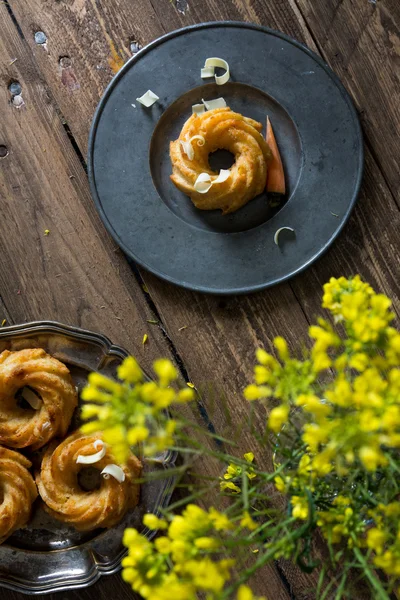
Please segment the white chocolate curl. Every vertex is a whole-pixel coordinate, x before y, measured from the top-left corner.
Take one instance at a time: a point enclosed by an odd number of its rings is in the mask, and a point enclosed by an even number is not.
[[[113,464],[108,464],[101,472],[101,473],[105,479],[109,479],[110,475],[120,483],[123,483],[125,480],[125,474],[122,468],[117,465]]]
[[[106,452],[106,446],[102,440],[96,440],[93,444],[94,448],[96,449],[100,447],[100,450],[94,454],[90,455],[78,455],[76,462],[78,464],[94,464],[99,461],[105,456]]]
[[[212,185],[221,183],[227,180],[230,175],[230,170],[221,169],[219,174],[213,181],[208,173],[202,173],[198,176],[194,185],[195,190],[199,193],[203,194],[208,192]]]
[[[225,69],[225,73],[220,76],[215,75],[215,81],[217,85],[222,85],[228,82],[230,78],[230,72],[228,63],[223,59],[215,57],[211,57],[206,59],[205,63],[204,68],[201,73],[202,79],[203,77],[203,71],[209,72],[208,69],[213,69],[213,70],[217,67]],[[205,75],[204,77],[209,77],[213,75]]]
[[[37,394],[27,387],[23,387],[21,395],[29,404],[34,410],[38,410],[41,406],[42,404],[42,400]]]
[[[187,141],[180,141],[183,150],[186,154],[188,156],[189,160],[193,160],[194,156],[194,152],[192,144],[193,140],[197,140],[197,145],[202,147],[205,143],[205,138],[201,135],[195,135]]]
[[[279,246],[279,238],[278,240],[280,233],[284,230],[288,230],[292,232],[294,232],[294,229],[290,227],[281,227],[275,232],[274,237],[274,243]]]

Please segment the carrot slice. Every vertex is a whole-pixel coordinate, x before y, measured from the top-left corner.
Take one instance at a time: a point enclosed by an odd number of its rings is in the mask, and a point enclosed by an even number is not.
[[[266,188],[268,192],[280,194],[285,194],[286,191],[285,180],[283,165],[270,119],[267,116],[266,135],[266,140],[272,152],[272,158],[268,165],[267,182]]]

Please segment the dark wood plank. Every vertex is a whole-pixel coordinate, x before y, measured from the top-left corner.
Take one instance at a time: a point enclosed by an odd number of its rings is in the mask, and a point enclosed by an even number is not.
[[[312,32],[316,42],[328,63],[339,75],[351,93],[359,110],[367,139],[371,145],[375,159],[378,163],[393,194],[400,206],[400,158],[398,150],[398,141],[400,113],[400,3],[396,0],[381,0],[377,2],[345,0],[296,0]]]
[[[168,346],[161,331],[145,322],[153,317],[141,289],[122,255],[104,231],[91,201],[85,172],[54,108],[48,91],[37,71],[28,46],[19,37],[3,3],[1,10],[1,43],[0,75],[2,84],[0,98],[1,106],[0,141],[9,149],[9,155],[1,160],[0,281],[2,300],[15,322],[20,322],[38,319],[53,319],[104,332],[117,343],[125,346],[140,357],[145,366],[149,367],[151,359],[161,354],[169,355]],[[23,108],[17,108],[12,102],[8,86],[11,80],[18,80],[22,88]],[[141,340],[147,331],[150,341],[144,348]],[[10,64],[15,56],[19,60]]]

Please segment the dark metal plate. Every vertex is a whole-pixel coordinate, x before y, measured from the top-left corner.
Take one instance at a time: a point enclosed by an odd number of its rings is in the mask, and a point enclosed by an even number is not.
[[[104,223],[116,241],[127,254],[141,265],[164,279],[188,288],[218,294],[244,293],[265,288],[289,278],[304,269],[319,257],[336,238],[349,216],[358,194],[363,170],[363,142],[358,118],[350,98],[340,81],[323,61],[306,47],[285,35],[256,25],[231,22],[217,22],[197,25],[173,32],[155,41],[133,57],[114,78],[100,103],[94,118],[89,141],[89,172],[92,194]],[[184,122],[191,113],[192,104],[222,95],[232,109],[265,123],[267,113],[272,120],[284,162],[288,191],[286,201],[278,207],[272,207],[265,193],[232,215],[223,216],[217,211],[199,211],[170,181],[171,166],[168,152],[169,142],[177,137]],[[227,60],[231,68],[231,81],[222,87],[200,80],[200,69],[208,56],[218,56]],[[160,101],[147,110],[134,100],[150,88],[160,96]],[[274,232],[283,225],[295,228],[295,236],[285,238],[280,248],[274,244]]]

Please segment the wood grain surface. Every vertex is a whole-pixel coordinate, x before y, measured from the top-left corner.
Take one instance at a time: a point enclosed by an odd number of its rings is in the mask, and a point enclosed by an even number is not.
[[[202,406],[217,432],[241,439],[238,451],[252,449],[252,439],[241,431],[248,409],[240,393],[251,377],[255,349],[259,344],[270,350],[273,336],[283,334],[294,348],[306,336],[308,324],[320,314],[321,286],[331,276],[360,274],[380,290],[390,295],[399,314],[399,241],[400,221],[398,130],[400,111],[400,4],[395,0],[277,0],[268,3],[261,0],[12,0],[0,5],[1,24],[0,89],[1,108],[0,143],[10,148],[10,155],[1,161],[0,284],[5,318],[17,322],[48,317],[98,330],[133,352],[147,369],[154,355],[174,355],[184,373],[200,389]],[[225,19],[251,21],[280,30],[309,45],[336,71],[355,100],[364,128],[366,143],[365,177],[358,205],[336,244],[316,265],[290,282],[256,295],[234,298],[215,298],[178,289],[144,272],[135,275],[102,226],[90,200],[84,166],[88,133],[95,106],[119,65],[135,50],[168,31],[197,22]],[[314,599],[315,575],[309,576],[284,563],[261,572],[256,583],[257,592],[278,598]],[[118,576],[106,578],[89,590],[64,592],[47,598],[67,600],[115,597],[123,599],[134,597]],[[8,87],[11,81],[20,81],[25,106],[18,110],[12,103]],[[21,600],[23,595],[1,590],[3,600]],[[35,32],[43,31],[48,39],[45,46],[35,43]],[[141,342],[145,330],[151,338],[144,349]],[[155,314],[160,326],[146,324]],[[140,277],[145,281],[149,294],[142,292]],[[258,414],[260,427],[266,415]]]

